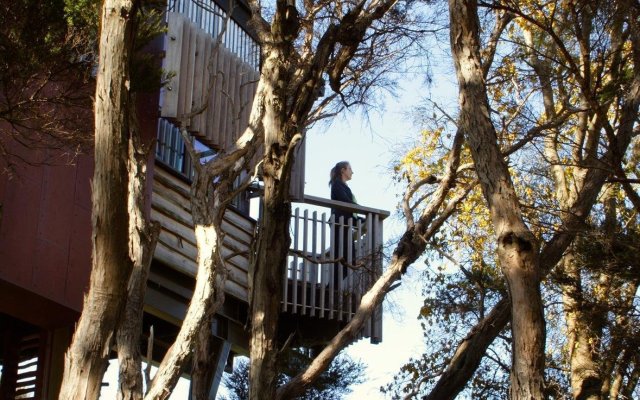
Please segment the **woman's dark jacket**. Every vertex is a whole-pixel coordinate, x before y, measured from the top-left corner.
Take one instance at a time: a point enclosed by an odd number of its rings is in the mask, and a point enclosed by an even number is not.
[[[357,204],[355,200],[350,188],[342,180],[338,179],[333,181],[331,185],[331,199],[334,200],[355,204]],[[340,217],[344,217],[344,224],[348,224],[348,218],[354,218],[354,214],[351,212],[335,208],[331,209],[333,215],[335,215],[335,221],[338,222]]]

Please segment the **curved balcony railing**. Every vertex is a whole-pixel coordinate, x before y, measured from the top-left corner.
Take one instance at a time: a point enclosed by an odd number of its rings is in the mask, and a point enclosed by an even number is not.
[[[282,311],[299,315],[347,322],[352,319],[363,295],[372,285],[382,272],[382,255],[383,221],[390,213],[386,211],[305,195],[303,203],[296,203],[291,222],[291,249],[284,277]],[[366,325],[360,336],[370,337],[372,342],[380,342],[382,338],[382,307],[378,308]],[[345,222],[342,217],[337,221],[330,211],[331,207],[358,214],[358,219],[350,218]]]

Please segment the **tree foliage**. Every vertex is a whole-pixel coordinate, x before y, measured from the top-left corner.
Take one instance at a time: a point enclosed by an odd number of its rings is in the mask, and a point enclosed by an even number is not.
[[[326,371],[298,398],[307,400],[318,399],[336,399],[344,396],[351,392],[351,386],[362,383],[365,366],[361,363],[353,360],[347,356],[342,356],[335,359]],[[239,360],[232,373],[223,377],[224,386],[231,392],[228,400],[246,400],[249,396],[249,361]],[[278,386],[285,384],[291,377],[301,372],[307,367],[308,359],[298,350],[290,350],[286,358],[281,361],[282,370],[287,372],[278,374]]]
[[[51,161],[43,158],[41,153],[33,151],[29,154],[23,149],[64,148],[84,148],[90,144],[92,137],[87,127],[91,112],[91,92],[95,83],[91,73],[93,66],[93,47],[83,34],[85,23],[65,14],[66,3],[62,0],[38,1],[22,0],[17,2],[4,2],[0,14],[0,131],[2,135],[0,142],[0,151],[10,167],[15,158],[30,162]]]
[[[500,1],[483,3],[483,67],[488,73],[485,81],[491,105],[491,117],[523,208],[526,223],[542,242],[543,295],[547,323],[546,364],[546,393],[554,398],[621,398],[637,396],[637,346],[619,347],[622,342],[632,343],[637,333],[629,326],[637,325],[638,303],[637,278],[633,278],[634,263],[624,255],[638,253],[636,239],[638,216],[632,184],[638,176],[636,155],[638,124],[638,6],[629,2],[521,2]],[[486,209],[481,198],[470,194],[427,253],[427,263],[443,263],[444,267],[430,267],[424,275],[426,303],[421,312],[428,352],[405,365],[393,383],[383,389],[399,398],[409,395],[441,393],[438,388],[452,378],[447,367],[470,351],[464,345],[478,335],[478,327],[491,320],[486,309],[501,304],[504,293],[493,250],[484,241],[493,233],[483,221]],[[472,398],[504,398],[505,372],[510,366],[508,330],[495,336],[466,391]],[[438,154],[427,155],[416,162],[414,155],[427,147],[417,145],[396,169],[428,174],[443,162]],[[566,226],[576,216],[576,206],[598,172],[599,198],[593,197],[593,210],[581,208],[582,222]],[[443,126],[439,108],[435,108],[437,127],[427,127],[427,142],[434,143],[457,128]],[[578,235],[575,244],[567,247],[561,260],[553,250],[562,235]]]

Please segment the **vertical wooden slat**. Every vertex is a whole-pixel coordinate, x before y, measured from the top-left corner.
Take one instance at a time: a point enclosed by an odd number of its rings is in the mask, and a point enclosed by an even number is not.
[[[178,135],[171,135],[170,146],[169,158],[168,159],[169,165],[173,166],[176,164],[178,156],[176,149],[178,145]]]
[[[166,38],[165,46],[166,54],[163,66],[164,70],[174,75],[168,84],[163,88],[163,92],[161,110],[161,116],[173,118],[177,117],[177,107],[180,87],[181,63],[183,35],[183,26],[184,20],[179,14],[172,12],[167,13],[168,31]]]
[[[288,258],[287,261],[287,265],[284,269],[283,278],[282,311],[285,312],[287,311],[289,302],[288,295],[289,291],[288,286],[288,271],[290,267],[289,267],[291,264],[291,260],[290,262]]]
[[[240,85],[238,89],[238,99],[239,103],[238,108],[239,116],[238,114],[239,122],[237,132],[237,137],[239,137],[244,131],[248,124],[247,112],[248,106],[248,85],[250,81],[250,71],[247,64],[242,64],[241,73],[239,77]]]
[[[344,302],[344,282],[343,265],[340,261],[338,264],[337,279],[338,284],[337,291],[338,299],[337,304],[339,308],[338,310],[338,320],[343,320]],[[344,252],[344,248],[345,232],[344,226],[345,221],[343,215],[339,219],[338,227],[339,231],[337,248],[338,252],[336,258],[342,258],[346,259]]]
[[[195,49],[193,90],[192,102],[194,108],[200,108],[203,104],[203,93],[206,89],[204,83],[207,62],[206,53],[206,44],[208,37],[207,33],[201,29],[195,29]],[[203,112],[193,117],[191,127],[192,131],[199,136],[203,136],[202,131],[202,123],[204,111]]]
[[[234,84],[233,80],[234,60],[234,56],[230,51],[225,49],[224,80],[224,88],[222,108],[220,116],[223,123],[222,131],[225,139],[223,140],[225,150],[231,148],[233,141],[232,121],[233,115],[233,108],[231,103],[233,99],[232,89]]]
[[[353,283],[352,287],[353,299],[353,305],[350,310],[352,319],[355,310],[359,306],[363,288],[363,280],[365,276],[366,267],[361,267],[353,271]],[[365,262],[363,244],[366,239],[362,237],[362,221],[357,218],[355,228],[357,243],[355,250],[355,258],[352,264],[362,264]]]
[[[254,95],[258,85],[254,82],[257,78],[257,72],[253,70],[249,64],[245,64],[245,75],[243,80],[242,93],[242,105],[243,109],[242,116],[242,127],[239,134],[242,134],[248,125],[249,121],[250,114],[253,102]]]
[[[249,101],[249,87],[251,76],[251,71],[248,65],[243,63],[241,71],[241,76],[239,77],[240,85],[238,90],[239,112],[239,122],[237,132],[237,137],[241,136],[248,124],[248,111],[250,106]]]
[[[363,289],[363,293],[371,286],[373,282],[376,278],[373,274],[373,268],[375,260],[373,257],[374,256],[373,249],[373,227],[372,223],[373,219],[373,214],[369,213],[366,220],[366,247],[367,255],[370,259],[369,265],[370,269],[366,272],[367,276],[366,280],[364,281],[365,285]],[[365,336],[370,337],[372,336],[372,319],[374,318],[370,317],[367,322],[365,326]]]
[[[226,93],[228,93],[229,80],[229,76],[228,72],[230,63],[230,53],[225,48],[221,47],[220,50],[221,61],[218,80],[220,81],[219,94],[219,98],[220,100],[217,107],[218,115],[218,124],[220,146],[223,148],[227,148],[227,137],[228,133],[226,129],[228,103],[228,99]]]
[[[231,105],[230,121],[232,121],[231,127],[232,135],[232,141],[234,144],[239,136],[240,128],[244,125],[241,119],[242,102],[241,95],[241,86],[244,67],[241,61],[235,54],[233,58],[231,80],[232,86],[230,90],[230,95],[232,99]]]
[[[313,259],[315,263],[310,264],[311,271],[310,278],[310,314],[312,317],[316,315],[317,304],[316,301],[317,298],[316,293],[318,277],[319,276],[318,272],[320,268],[320,264],[317,263],[318,259],[317,245],[318,237],[318,228],[317,211],[314,211],[312,215],[312,225],[311,229],[312,235],[312,242],[311,240],[312,247],[311,251]]]
[[[336,272],[335,264],[331,262],[329,270],[329,318],[332,319],[335,317],[334,310],[335,312],[335,291],[336,289],[334,284]],[[330,217],[330,259],[333,260],[337,258],[336,245],[335,241],[336,235],[336,231],[337,227],[335,219],[335,215],[332,214]]]
[[[187,82],[185,88],[188,89],[184,98],[184,107],[185,105],[184,113],[188,114],[192,112],[194,108],[194,103],[195,99],[194,94],[194,87],[197,81],[195,74],[197,64],[199,60],[197,57],[197,41],[199,28],[195,25],[190,23],[184,25],[188,26],[190,31],[189,36],[189,42],[187,72]],[[187,123],[191,130],[192,121],[190,118]]]
[[[178,133],[174,135],[177,137],[175,150],[176,154],[175,164],[173,166],[177,171],[186,172],[183,170],[184,166],[184,159],[185,155],[184,148],[184,140],[182,136]]]
[[[297,313],[298,299],[298,256],[294,253],[293,257],[292,282],[292,313]],[[292,239],[292,242],[294,250],[299,250],[298,242],[299,232],[299,208],[296,208],[294,214],[294,235]]]
[[[209,108],[213,107],[210,100],[211,95],[209,89],[209,85],[211,77],[210,74],[212,51],[211,41],[209,35],[204,31],[202,31],[203,37],[203,44],[202,49],[203,53],[202,62],[202,67],[201,88],[199,98],[199,105],[207,104],[207,107],[199,117],[199,127],[198,131],[204,142],[208,144],[208,137],[207,133],[208,127],[208,117],[210,114]]]
[[[382,262],[379,253],[382,249],[383,231],[382,221],[379,220],[379,216],[377,214],[373,216],[374,236],[374,240],[377,246],[374,248],[375,262],[375,266],[374,270],[377,276],[380,276],[382,272]],[[380,304],[375,310],[374,324],[373,329],[372,341],[382,341],[382,324],[383,312],[382,307]]]
[[[351,318],[352,313],[353,291],[353,285],[354,273],[353,269],[347,267],[346,288],[346,319],[348,322]],[[346,234],[347,250],[346,260],[349,265],[353,265],[354,263],[353,257],[354,251],[354,246],[353,235],[354,231],[353,222],[353,218],[348,218],[348,226],[345,233]]]
[[[208,80],[207,84],[212,87],[208,95],[208,107],[206,113],[206,123],[205,133],[208,143],[209,143],[217,147],[218,143],[215,138],[216,129],[215,127],[214,120],[217,114],[216,108],[217,104],[215,100],[216,96],[216,91],[215,83],[217,82],[217,78],[219,50],[215,48],[213,40],[208,45],[209,53],[209,57],[211,60],[211,71],[207,71]]]
[[[165,134],[165,150],[164,154],[163,161],[170,164],[170,159],[172,154],[171,145],[172,138],[171,131],[171,126],[165,121],[164,120],[163,129],[163,130]]]
[[[308,273],[308,268],[309,264],[306,258],[303,258],[302,263],[302,277],[301,298],[302,315],[306,315],[307,303],[307,295]],[[305,256],[308,257],[308,211],[306,208],[303,213],[303,236],[302,251]]]
[[[180,79],[178,95],[177,113],[177,117],[183,116],[191,106],[186,104],[190,99],[190,94],[192,86],[188,83],[192,82],[190,77],[191,73],[189,66],[194,64],[190,61],[191,55],[191,32],[192,34],[191,24],[181,16],[183,20],[182,29],[182,35],[183,39],[182,41],[180,71]]]
[[[222,128],[223,113],[222,112],[222,104],[224,100],[222,93],[223,89],[224,79],[223,73],[226,53],[222,45],[217,49],[216,75],[214,89],[214,105],[213,109],[215,113],[215,117],[212,119],[214,132],[213,135],[216,145],[223,149],[224,143]]]
[[[328,285],[328,272],[329,266],[326,262],[319,265],[320,270],[321,268],[320,275],[320,318],[324,318],[326,306],[325,302]],[[325,259],[327,255],[326,246],[326,229],[327,225],[326,220],[326,213],[322,213],[321,218],[321,238],[320,242],[321,248],[321,259]]]

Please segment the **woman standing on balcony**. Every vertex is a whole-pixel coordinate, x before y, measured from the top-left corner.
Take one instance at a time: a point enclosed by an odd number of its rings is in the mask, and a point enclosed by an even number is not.
[[[333,231],[333,235],[335,247],[335,258],[344,258],[349,264],[355,264],[355,249],[353,245],[352,233],[348,228],[350,218],[352,221],[352,226],[357,226],[357,221],[361,219],[351,212],[338,208],[332,207],[331,212],[334,217],[335,227]],[[348,160],[339,162],[331,169],[329,185],[331,188],[331,199],[348,203],[357,204],[355,197],[346,182],[352,179],[353,172],[352,168]],[[338,278],[339,264],[336,262],[336,269],[334,279],[336,289],[341,289]],[[342,273],[343,280],[348,274],[348,269],[343,266]],[[351,243],[351,257],[347,257],[350,241]],[[342,216],[342,221],[339,220]]]
[[[329,185],[331,188],[331,199],[334,200],[357,204],[350,188],[346,183],[347,181],[351,180],[353,173],[352,167],[348,161],[340,161],[332,169],[330,173],[330,178]],[[354,217],[353,213],[339,209],[332,208],[332,215],[335,215],[336,222],[338,222],[340,217],[344,217],[344,223],[347,224],[349,219]]]

